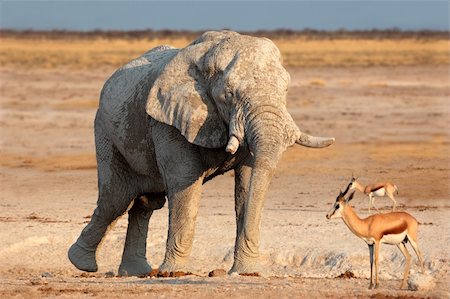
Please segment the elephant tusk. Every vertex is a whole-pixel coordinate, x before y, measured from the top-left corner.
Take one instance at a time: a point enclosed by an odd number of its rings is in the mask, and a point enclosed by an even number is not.
[[[321,148],[326,147],[334,143],[335,139],[336,138],[324,137],[317,137],[313,136],[303,133],[302,132],[300,136],[296,141],[296,143],[303,146],[314,148]]]
[[[233,134],[230,138],[228,143],[226,147],[226,152],[228,152],[232,154],[235,154],[239,146],[239,141]]]

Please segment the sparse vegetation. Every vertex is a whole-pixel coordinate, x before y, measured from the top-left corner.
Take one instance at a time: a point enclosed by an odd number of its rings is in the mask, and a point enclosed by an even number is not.
[[[310,80],[309,84],[313,86],[317,86],[321,87],[326,85],[326,84],[325,80],[324,80],[320,78],[314,78]]]
[[[271,32],[261,31],[250,33],[255,35],[266,36],[274,40],[283,54],[285,66],[323,67],[362,66],[430,65],[450,64],[448,32],[432,31],[406,32],[395,30],[380,31],[376,30],[351,32],[345,31],[326,32],[310,30],[300,31],[279,30]],[[0,31],[0,66],[55,68],[62,67],[81,69],[104,67],[117,67],[140,55],[152,47],[163,44],[169,44],[175,47],[184,47],[201,32],[167,31],[148,31],[117,32],[119,31],[67,32],[63,31],[47,32],[26,31],[22,32],[8,31]]]

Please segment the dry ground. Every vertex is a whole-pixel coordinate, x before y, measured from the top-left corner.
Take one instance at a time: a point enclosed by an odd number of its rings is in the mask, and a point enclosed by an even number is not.
[[[38,61],[3,63],[0,72],[0,127],[1,131],[0,166],[1,189],[0,202],[0,297],[160,297],[308,297],[420,297],[449,298],[449,222],[450,210],[449,79],[448,66],[444,63],[393,63],[368,67],[365,63],[347,67],[338,56],[336,66],[325,65],[307,66],[302,57],[288,67],[292,80],[288,97],[288,108],[300,128],[310,133],[336,136],[336,144],[325,150],[314,150],[297,147],[290,148],[285,154],[270,189],[263,218],[261,247],[263,264],[270,274],[269,278],[243,277],[206,278],[208,271],[218,268],[228,269],[231,265],[234,240],[233,179],[229,173],[206,184],[201,204],[191,263],[192,270],[196,275],[180,278],[114,278],[119,263],[126,230],[126,217],[122,217],[106,237],[98,256],[99,272],[94,275],[84,275],[70,264],[66,257],[67,249],[76,238],[94,209],[97,195],[93,132],[93,120],[101,86],[116,67],[107,63],[91,66],[86,62],[75,65],[64,57],[76,56],[90,47],[72,43],[73,49],[61,50],[59,64],[47,64],[54,52],[41,53],[39,44],[35,47],[46,62],[40,65]],[[367,290],[369,270],[367,246],[351,234],[341,221],[326,221],[325,216],[339,189],[345,186],[353,172],[364,183],[386,179],[392,180],[400,189],[398,200],[402,208],[414,215],[420,222],[420,243],[426,258],[427,273],[435,278],[436,286],[430,291],[397,291],[404,263],[401,254],[389,246],[382,247],[381,288],[375,291]],[[153,215],[150,225],[147,257],[155,268],[162,262],[167,226],[167,206]],[[115,57],[115,64],[122,60],[125,46],[133,50],[128,56],[138,55],[152,45],[143,41],[124,45]],[[1,41],[0,50],[13,56],[16,49],[23,56],[32,55],[29,45],[22,48]],[[361,216],[367,215],[367,199],[359,193],[354,204]],[[347,270],[353,272],[357,278],[351,279],[334,278]],[[439,50],[427,50],[433,61],[445,56]],[[386,199],[377,199],[377,203],[387,211],[391,202]],[[358,62],[371,57],[371,53],[355,56]],[[391,52],[384,48],[388,62]],[[412,274],[418,269],[414,259]],[[283,50],[295,46],[280,46]]]

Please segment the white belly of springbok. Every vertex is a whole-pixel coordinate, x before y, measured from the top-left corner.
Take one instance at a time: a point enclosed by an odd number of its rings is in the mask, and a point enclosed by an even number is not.
[[[404,232],[397,234],[392,234],[384,235],[381,240],[382,243],[395,245],[401,243],[405,238],[407,234],[407,230],[404,231]]]
[[[373,196],[381,197],[385,196],[386,192],[385,188],[381,188],[373,192],[372,193]]]

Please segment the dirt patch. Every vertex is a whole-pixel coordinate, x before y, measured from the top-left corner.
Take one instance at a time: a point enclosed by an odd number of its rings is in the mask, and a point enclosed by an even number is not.
[[[356,278],[356,277],[352,271],[351,271],[348,270],[343,273],[337,276],[336,277],[336,278],[347,279]]]
[[[180,277],[192,275],[194,274],[190,272],[177,271],[171,272],[162,272],[158,271],[158,272],[156,275],[156,277],[166,278],[171,277],[171,278],[176,277]],[[152,274],[152,272],[151,271],[149,274],[150,278]]]

